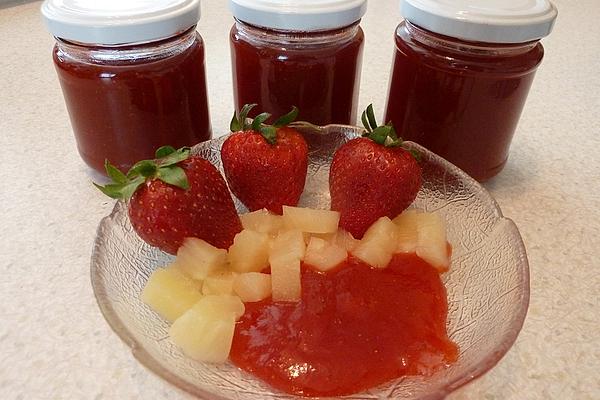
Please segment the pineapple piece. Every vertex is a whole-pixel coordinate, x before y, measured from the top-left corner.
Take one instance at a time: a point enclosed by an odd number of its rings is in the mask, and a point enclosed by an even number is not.
[[[419,216],[417,231],[418,229],[418,241],[416,249],[416,254],[439,271],[444,272],[448,270],[450,261],[447,245],[446,230],[445,222],[438,214],[424,213]]]
[[[317,237],[312,237],[307,247],[304,262],[309,265],[322,272],[325,272],[334,268],[347,259],[347,251],[343,248],[334,243],[329,242]]]
[[[359,240],[354,238],[352,234],[340,228],[336,233],[333,239],[333,243],[349,252],[352,252],[360,242]]]
[[[174,268],[159,268],[152,273],[143,290],[141,297],[142,301],[151,307],[156,312],[167,321],[172,322],[183,314],[202,298],[200,290],[202,284],[193,280]]]
[[[227,271],[225,272],[217,273],[217,274],[208,276],[204,281],[202,287],[202,295],[229,295],[233,294],[233,284],[236,273]]]
[[[169,330],[169,334],[173,342],[182,350],[184,354],[193,359],[198,361],[212,363],[226,363],[231,349],[235,327],[235,320],[231,315],[216,319],[208,319],[190,310],[175,321]]]
[[[337,230],[336,232],[330,233],[314,234],[316,233],[310,234],[305,234],[305,241],[307,244],[311,241],[309,240],[314,237],[325,240],[327,242],[334,242],[334,239],[335,241],[337,234]]]
[[[389,263],[396,249],[397,242],[396,235],[396,225],[387,217],[381,217],[372,225],[368,228],[360,242],[352,252],[353,256],[376,268],[385,268]]]
[[[244,305],[237,296],[206,296],[175,321],[169,330],[169,334],[174,343],[188,356],[199,361],[217,363],[222,363],[226,361],[230,351],[235,329],[235,320],[244,313]]]
[[[283,218],[285,226],[289,229],[297,229],[304,232],[320,234],[336,232],[340,217],[340,213],[336,211],[313,209],[287,206],[283,205]]]
[[[415,209],[406,210],[391,221],[397,225],[397,244],[396,253],[413,253],[416,251],[418,239],[418,232],[417,228],[422,214],[417,213]]]
[[[299,301],[301,297],[301,274],[300,261],[296,258],[292,256],[279,255],[274,258],[270,258],[271,272],[272,297],[273,301]]]
[[[240,219],[242,223],[243,228],[262,233],[266,233],[270,235],[276,235],[283,226],[283,221],[282,216],[271,213],[266,209],[263,209],[240,215]]]
[[[235,295],[206,295],[191,308],[216,318],[228,315],[233,315],[236,322],[245,313],[245,306],[239,297]]]
[[[235,271],[240,273],[247,272],[259,272],[268,266],[269,248],[269,237],[267,233],[262,233],[246,229],[235,235],[234,242],[230,248],[228,256],[231,268]]]
[[[271,275],[257,272],[250,272],[248,273],[243,273],[236,276],[233,283],[233,288],[236,295],[244,302],[258,302],[271,296],[272,289],[271,286]]]
[[[227,263],[227,250],[216,248],[202,239],[194,238],[186,238],[177,253],[177,257],[173,266],[194,279],[202,280],[211,274],[226,267]]]
[[[303,260],[306,249],[306,245],[304,235],[300,230],[289,230],[291,231],[280,232],[278,236],[272,241],[269,253],[269,261],[271,264],[271,259],[280,258],[289,258]]]

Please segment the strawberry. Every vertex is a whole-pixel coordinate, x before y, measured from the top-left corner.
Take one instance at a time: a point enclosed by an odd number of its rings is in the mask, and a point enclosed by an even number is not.
[[[226,184],[221,174],[209,161],[197,156],[190,156],[190,148],[183,148],[176,150],[168,145],[157,150],[155,160],[146,160],[136,163],[126,175],[106,161],[105,166],[107,174],[114,182],[105,186],[96,185],[102,192],[113,198],[128,200],[128,213],[133,228],[144,241],[174,255],[186,237],[194,237],[202,239],[219,248],[228,248],[233,242],[234,236],[243,229]]]
[[[302,135],[296,130],[286,125],[294,120],[299,112],[295,106],[291,112],[279,118],[272,126],[263,124],[271,115],[267,113],[259,114],[249,126],[246,121],[247,114],[256,105],[245,105],[238,115],[234,114],[230,127],[233,132],[224,143],[221,150],[221,157],[225,174],[231,190],[250,211],[266,208],[274,213],[281,214],[283,205],[296,206],[303,191],[307,172],[308,154],[308,146]]]
[[[329,181],[331,200],[331,209],[341,212],[339,225],[357,238],[361,238],[368,227],[382,216],[393,218],[409,206],[414,200],[421,186],[421,170],[414,154],[402,147],[402,142],[391,125],[377,126],[371,104],[361,117],[367,131],[362,137],[351,140],[340,147],[335,153],[330,170]]]

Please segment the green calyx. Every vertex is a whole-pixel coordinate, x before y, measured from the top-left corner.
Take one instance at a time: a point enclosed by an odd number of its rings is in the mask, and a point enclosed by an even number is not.
[[[148,180],[157,179],[169,184],[185,190],[189,189],[189,183],[184,170],[176,164],[190,157],[190,147],[184,147],[177,150],[170,146],[163,146],[156,151],[154,160],[143,160],[138,162],[131,167],[126,175],[114,166],[106,159],[105,164],[106,174],[112,179],[112,182],[104,186],[94,183],[95,186],[106,195],[112,198],[118,199],[127,200],[134,194],[138,187]]]
[[[263,123],[271,117],[271,113],[261,113],[254,118],[251,123],[247,123],[248,114],[257,104],[245,104],[237,115],[234,111],[234,114],[230,124],[230,128],[231,132],[247,131],[250,130],[261,133],[261,134],[269,144],[274,145],[276,142],[276,135],[277,129],[286,126],[292,122],[297,118],[299,110],[296,106],[293,106],[291,111],[277,119],[271,126]]]
[[[363,137],[367,137],[377,143],[386,147],[402,147],[409,151],[414,158],[419,162],[421,158],[421,154],[417,151],[413,149],[406,149],[402,138],[398,136],[391,122],[382,126],[378,126],[375,118],[372,104],[370,104],[362,114],[361,119],[366,131],[363,135]]]
[[[398,147],[402,145],[403,141],[397,134],[391,122],[382,126],[378,126],[375,118],[372,104],[370,104],[362,114],[361,119],[366,131],[362,136],[367,137],[377,143],[386,147]]]

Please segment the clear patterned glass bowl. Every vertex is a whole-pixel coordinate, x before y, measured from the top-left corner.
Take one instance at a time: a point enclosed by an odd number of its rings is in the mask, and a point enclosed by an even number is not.
[[[414,204],[415,208],[441,213],[447,222],[449,239],[454,249],[450,271],[442,276],[448,292],[449,315],[447,323],[449,335],[460,347],[460,355],[456,363],[428,378],[410,377],[402,378],[364,392],[346,397],[353,399],[439,399],[491,369],[513,344],[523,324],[529,301],[529,274],[527,257],[520,234],[512,221],[503,217],[499,207],[485,189],[459,169],[417,145],[406,142],[422,153],[424,184]],[[259,400],[296,398],[276,391],[231,364],[219,365],[204,364],[187,359],[167,338],[168,325],[140,301],[140,293],[151,272],[172,260],[170,256],[143,243],[133,231],[128,220],[125,203],[118,202],[111,214],[103,219],[99,225],[91,261],[91,280],[100,309],[110,326],[131,349],[132,353],[144,366],[181,389],[205,399],[228,399]],[[306,187],[299,205],[321,208],[329,208],[328,174],[330,162],[335,149],[350,138],[357,136],[363,130],[355,127],[331,125],[323,128],[307,127],[302,128],[309,145],[309,170]],[[219,152],[225,136],[194,147],[195,151],[221,168]],[[245,212],[244,207],[236,201],[239,212]]]

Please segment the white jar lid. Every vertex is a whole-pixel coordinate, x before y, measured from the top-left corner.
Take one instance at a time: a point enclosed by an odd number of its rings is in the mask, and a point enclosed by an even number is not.
[[[465,40],[492,43],[523,43],[539,39],[548,35],[552,30],[557,14],[557,8],[547,0],[400,0],[401,14],[412,23],[432,32]]]
[[[230,8],[235,18],[252,25],[271,29],[291,31],[317,31],[341,28],[352,24],[362,18],[367,8],[367,0],[229,0]]]
[[[107,45],[148,42],[167,38],[182,32],[196,24],[200,18],[200,0],[45,0],[41,9],[47,27],[55,37],[81,43]]]

